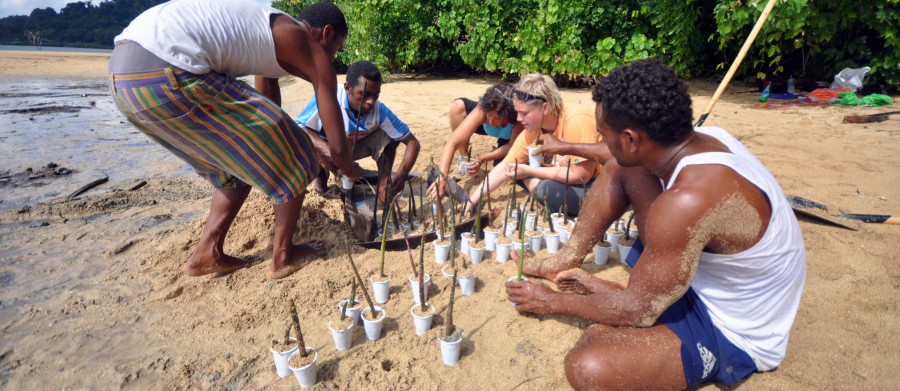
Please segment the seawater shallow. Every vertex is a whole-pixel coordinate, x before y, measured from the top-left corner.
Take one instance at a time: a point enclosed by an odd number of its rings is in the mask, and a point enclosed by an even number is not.
[[[73,171],[69,175],[49,176],[16,184],[12,182],[0,183],[0,210],[23,207],[64,197],[90,181],[109,176],[109,181],[88,193],[93,194],[114,188],[127,188],[143,179],[162,176],[193,175],[188,165],[149,139],[129,123],[116,108],[105,79],[91,79],[69,80],[31,78],[15,80],[0,78],[0,177],[21,173],[29,168],[36,170],[52,162]]]

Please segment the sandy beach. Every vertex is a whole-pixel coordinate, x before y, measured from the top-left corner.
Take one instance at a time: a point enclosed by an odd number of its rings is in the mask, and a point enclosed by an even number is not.
[[[344,226],[339,214],[341,201],[308,194],[294,242],[325,239],[329,253],[289,278],[273,282],[266,278],[274,224],[271,204],[259,191],[253,191],[234,224],[224,248],[229,254],[262,262],[225,276],[188,277],[180,271],[202,231],[213,188],[197,177],[183,173],[184,164],[155,145],[144,148],[161,156],[140,167],[148,184],[137,191],[128,191],[136,177],[109,173],[109,182],[69,202],[63,196],[85,183],[67,183],[68,191],[43,195],[22,206],[0,208],[0,389],[156,389],[160,388],[297,389],[296,380],[277,378],[268,346],[287,326],[286,299],[296,299],[306,342],[319,350],[319,382],[312,389],[533,390],[567,389],[562,360],[588,324],[565,316],[519,316],[506,299],[503,283],[516,272],[514,263],[498,264],[491,259],[473,267],[477,276],[476,294],[457,299],[453,322],[465,332],[461,360],[454,368],[442,364],[437,341],[449,295],[449,281],[442,277],[431,247],[426,247],[425,268],[434,278],[429,299],[438,310],[435,326],[424,336],[415,336],[410,315],[409,261],[405,252],[387,253],[386,270],[392,277],[383,338],[373,343],[357,330],[350,351],[337,352],[325,323],[335,315],[337,303],[349,293],[350,269],[341,247]],[[747,390],[897,389],[900,379],[900,230],[896,225],[849,223],[857,232],[799,218],[808,256],[804,293],[784,362],[776,371],[755,374],[736,388]],[[764,110],[754,107],[757,96],[748,86],[734,85],[728,89],[705,124],[725,128],[743,142],[773,173],[786,192],[827,204],[830,213],[900,214],[900,118],[872,124],[841,124],[845,115],[883,112],[897,109],[829,106]],[[432,156],[437,160],[449,133],[447,110],[452,98],[477,96],[497,79],[442,79],[393,75],[382,88],[381,100],[405,121],[423,144],[414,172],[423,172]],[[105,83],[107,55],[82,53],[0,52],[0,82],[72,80]],[[312,85],[299,79],[283,79],[283,108],[295,116],[312,96]],[[117,151],[93,148],[84,159],[55,161],[79,172],[89,172]],[[713,81],[690,81],[695,117],[705,108],[717,85]],[[614,257],[606,267],[585,263],[586,271],[624,282],[629,270]],[[0,177],[49,163],[24,154],[0,166]],[[364,279],[377,270],[378,251],[357,249],[354,258]],[[114,117],[108,124],[125,143],[147,143],[146,137]],[[592,104],[588,89],[564,89],[565,104]],[[27,184],[0,183],[0,200],[30,189]],[[488,151],[494,141],[475,136],[474,151]],[[113,104],[109,96],[96,96],[96,111]],[[6,112],[1,121],[28,121]],[[8,140],[29,135],[3,133]],[[494,202],[507,200],[500,190]],[[363,168],[374,168],[374,162],[363,161]],[[462,178],[465,186],[478,178]]]

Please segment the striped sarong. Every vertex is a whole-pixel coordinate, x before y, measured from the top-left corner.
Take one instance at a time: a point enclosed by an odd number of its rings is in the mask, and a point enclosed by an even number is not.
[[[243,82],[222,74],[213,73],[197,75],[174,68],[167,68],[157,72],[111,76],[111,90],[119,110],[142,132],[192,166],[198,174],[217,188],[231,188],[251,185],[269,195],[276,204],[286,202],[303,194],[307,185],[320,169],[310,139],[279,106]]]

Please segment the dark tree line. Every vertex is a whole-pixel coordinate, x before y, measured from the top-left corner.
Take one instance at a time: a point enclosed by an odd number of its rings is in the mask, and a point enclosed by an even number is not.
[[[52,8],[35,8],[29,16],[17,15],[0,18],[0,42],[7,44],[17,44],[55,46],[70,46],[100,48],[113,48],[113,39],[138,15],[145,10],[158,4],[165,2],[165,0],[107,0],[95,4],[90,0],[69,3],[58,12]]]

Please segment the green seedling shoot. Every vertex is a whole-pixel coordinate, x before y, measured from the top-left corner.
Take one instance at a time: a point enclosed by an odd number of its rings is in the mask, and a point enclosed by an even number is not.
[[[447,320],[445,325],[444,336],[449,337],[453,334],[454,330],[453,317],[453,311],[455,295],[455,290],[457,283],[457,276],[458,272],[455,268],[451,283],[451,289],[448,308],[447,316]]]
[[[563,202],[560,208],[560,212],[563,218],[563,225],[567,224],[567,211],[568,213],[567,207],[568,203],[569,177],[570,170],[571,166],[571,159],[567,160],[566,180],[565,182]]]
[[[419,307],[423,310],[427,309],[428,305],[425,300],[424,269],[424,251],[425,245],[420,243],[419,274],[418,272],[419,288],[419,294],[421,306]]]
[[[481,216],[482,202],[484,198],[484,192],[485,188],[483,185],[481,188],[482,192],[481,196],[476,204],[475,212],[474,214],[475,218],[474,225],[474,242],[477,244],[481,236]],[[485,178],[486,183],[488,178]]]
[[[550,232],[555,234],[556,233],[551,216],[550,215],[550,209],[547,202],[548,203],[546,195],[543,200],[544,201],[544,205],[542,208],[542,216],[545,220],[545,221],[549,226]]]
[[[519,254],[518,271],[517,278],[518,282],[523,280],[523,270],[525,255],[525,244],[524,240],[520,242],[521,246],[521,248]]]
[[[306,358],[307,356],[306,347],[299,321],[298,315],[294,301],[289,299],[289,309],[293,324],[297,334],[297,339],[298,349],[302,357]]]

